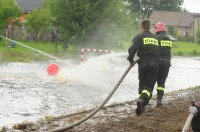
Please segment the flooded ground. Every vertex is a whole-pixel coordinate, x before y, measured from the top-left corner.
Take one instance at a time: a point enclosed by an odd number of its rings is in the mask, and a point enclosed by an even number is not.
[[[58,62],[61,68],[60,73],[56,76],[48,76],[47,71],[47,66],[51,63],[0,63],[0,94],[1,98],[0,103],[0,126],[8,126],[14,123],[20,122],[24,120],[28,120],[32,121],[49,115],[56,116],[73,113],[85,109],[90,109],[100,104],[105,99],[129,65],[124,54],[115,55],[115,63],[110,59],[106,59],[104,57],[90,61],[81,65],[75,65],[74,68],[68,67],[62,62]],[[199,85],[200,71],[200,60],[197,58],[192,58],[172,57],[172,64],[166,86],[166,92],[182,89]],[[135,99],[137,96],[137,88],[138,84],[137,73],[137,65],[133,67],[119,87],[117,91],[109,101],[107,105]]]

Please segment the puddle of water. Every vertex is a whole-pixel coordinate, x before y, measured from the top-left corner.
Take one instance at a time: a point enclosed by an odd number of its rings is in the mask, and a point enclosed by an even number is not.
[[[73,113],[82,109],[88,109],[92,107],[96,107],[97,105],[101,104],[116,84],[129,65],[128,61],[126,59],[126,53],[115,54],[115,66],[113,70],[111,70],[112,62],[112,56],[105,56],[98,59],[96,58],[82,65],[79,65],[74,68],[60,64],[62,70],[60,72],[57,76],[48,76],[46,69],[49,63],[12,63],[0,64],[0,94],[1,98],[0,103],[0,126],[10,125],[21,122],[25,120],[34,121],[48,115],[54,115],[56,116]],[[166,92],[182,89],[199,85],[200,71],[200,61],[196,58],[190,58],[174,57],[172,60],[172,64],[166,84]],[[137,96],[138,81],[137,64],[131,70],[107,104],[107,105],[118,102],[122,102],[135,99]]]

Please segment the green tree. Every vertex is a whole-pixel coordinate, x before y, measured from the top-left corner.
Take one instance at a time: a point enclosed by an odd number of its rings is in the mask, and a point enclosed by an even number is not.
[[[176,31],[174,26],[167,26],[167,30],[170,35],[176,36]]]
[[[64,40],[68,43],[72,43],[80,45],[83,47],[92,44],[94,48],[104,47],[104,49],[106,45],[107,47],[112,46],[127,36],[131,34],[128,34],[134,30],[132,28],[133,24],[133,20],[130,15],[127,11],[124,5],[123,0],[82,0],[77,1],[67,0],[46,0],[47,5],[49,6],[52,13],[54,19],[53,23],[61,33]]]
[[[2,34],[2,30],[8,27],[9,21],[14,20],[18,20],[15,18],[17,18],[22,14],[22,10],[20,8],[16,3],[15,0],[0,0],[0,35]]]
[[[149,18],[149,17],[154,10],[163,11],[182,11],[181,5],[183,4],[183,0],[127,0],[129,9],[131,10],[131,12],[139,18],[140,17],[141,19],[148,18]],[[140,16],[141,14],[141,18]]]
[[[26,16],[27,21],[25,22],[26,28],[28,32],[32,32],[36,33],[37,36],[40,32],[46,31],[50,31],[51,29],[51,21],[52,23],[50,12],[48,8],[42,8],[37,10],[32,11],[29,15]]]

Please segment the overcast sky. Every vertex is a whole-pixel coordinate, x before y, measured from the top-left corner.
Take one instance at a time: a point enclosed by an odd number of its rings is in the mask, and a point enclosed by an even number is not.
[[[200,0],[184,0],[183,7],[187,9],[189,12],[196,13],[200,13]]]

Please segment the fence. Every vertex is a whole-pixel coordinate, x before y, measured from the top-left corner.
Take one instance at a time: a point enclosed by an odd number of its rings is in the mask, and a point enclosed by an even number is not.
[[[49,41],[54,42],[56,37],[54,32],[41,32],[38,34],[34,33],[36,32],[31,32],[27,33],[22,27],[13,26],[11,27],[12,26],[8,27],[9,28],[3,30],[3,36],[5,36],[11,39],[21,41],[36,41],[47,42]]]

